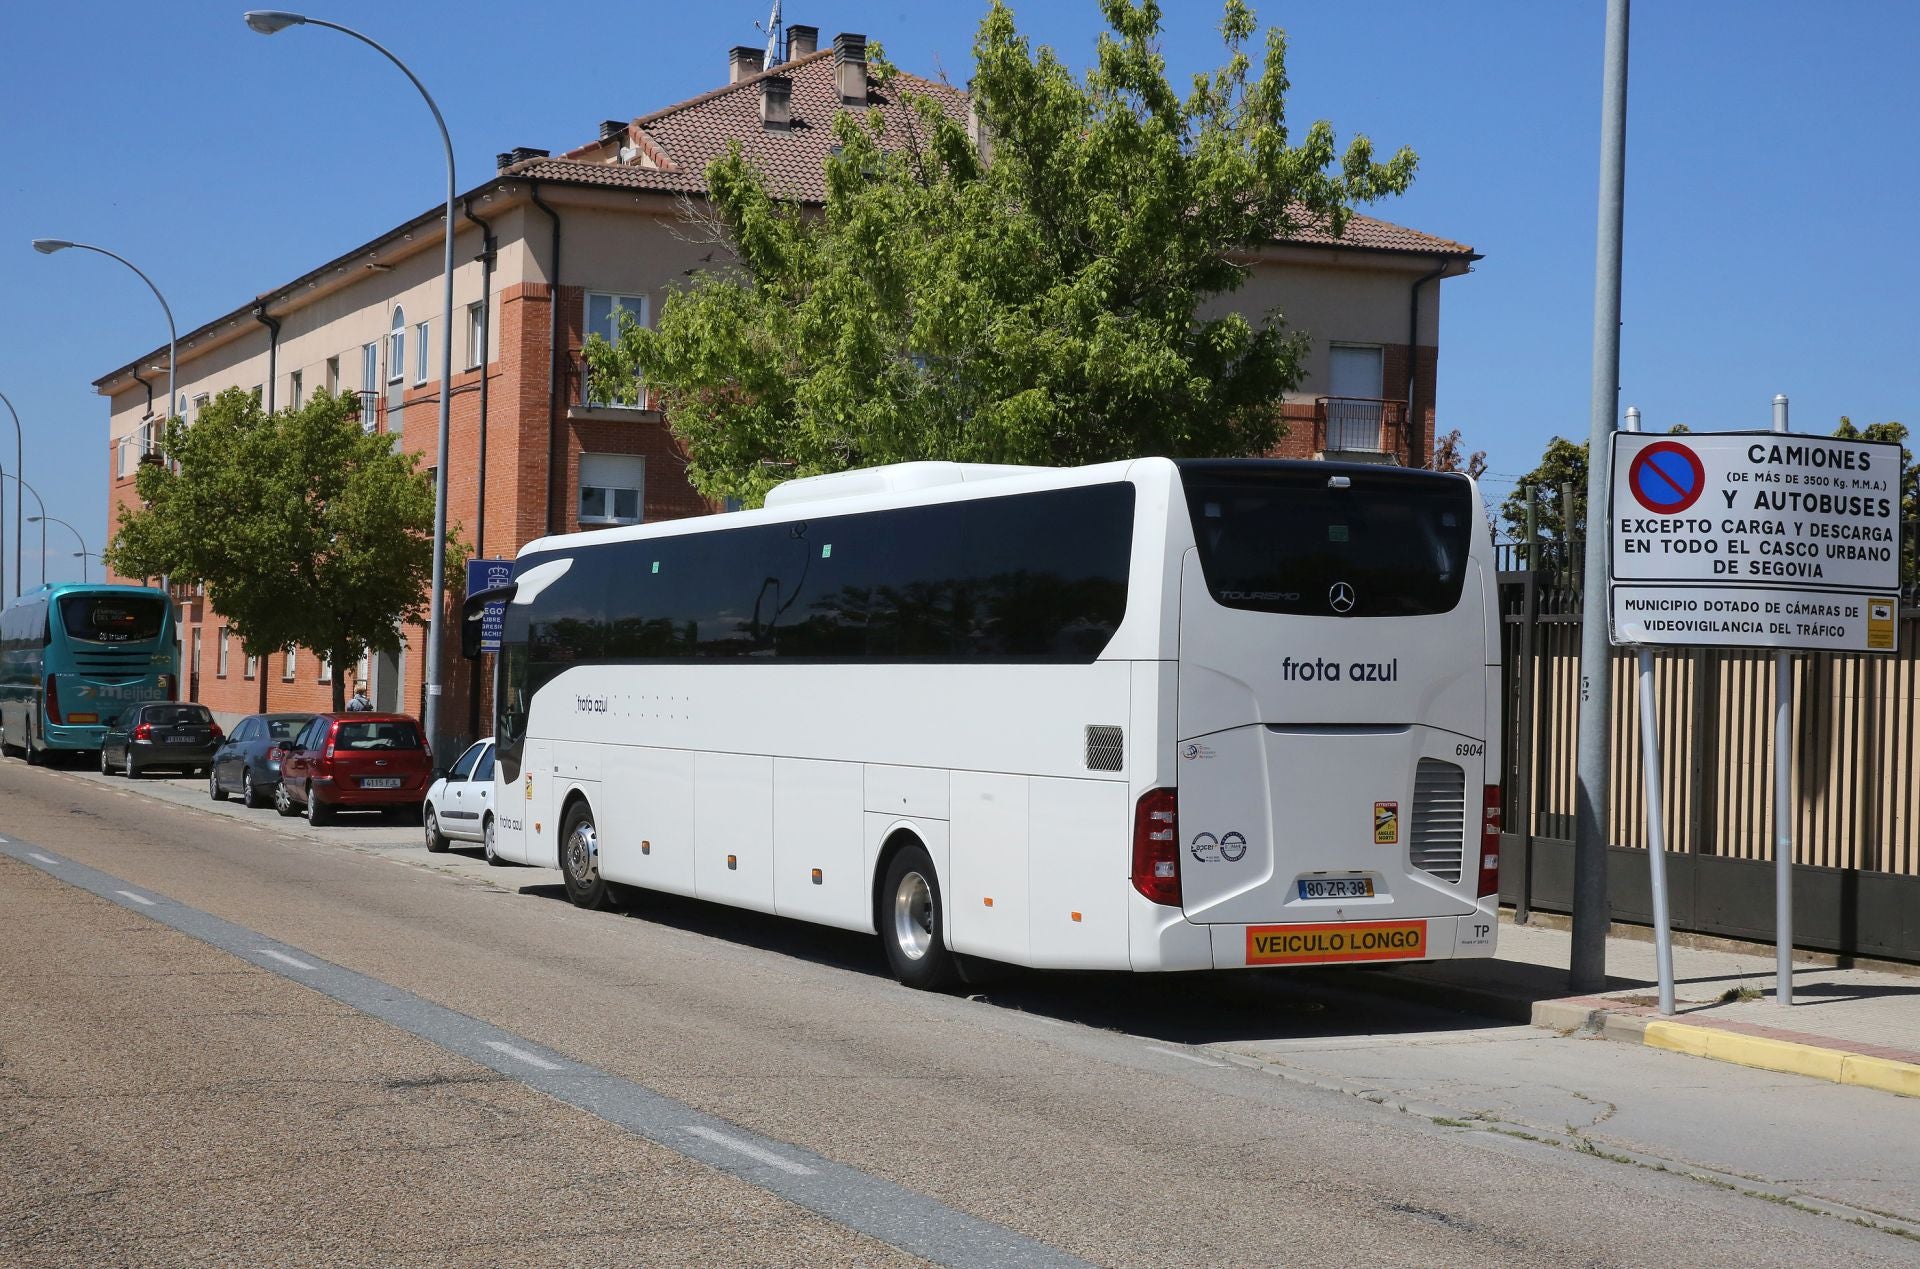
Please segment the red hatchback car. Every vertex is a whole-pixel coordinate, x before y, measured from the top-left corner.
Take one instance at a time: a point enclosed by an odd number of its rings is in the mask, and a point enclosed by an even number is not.
[[[274,802],[281,815],[292,816],[303,806],[309,823],[327,823],[338,810],[417,811],[433,775],[432,753],[418,723],[408,715],[359,712],[316,715],[294,739],[283,744],[281,755],[281,776]]]

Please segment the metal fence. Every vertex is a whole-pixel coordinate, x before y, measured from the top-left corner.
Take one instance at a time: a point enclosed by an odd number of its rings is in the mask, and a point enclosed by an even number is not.
[[[1920,617],[1909,586],[1895,655],[1801,654],[1792,658],[1795,813],[1796,934],[1802,945],[1849,953],[1920,960]],[[1675,648],[1654,654],[1666,834],[1676,929],[1766,938],[1772,929],[1774,655],[1770,653]],[[1504,897],[1525,914],[1536,907],[1563,911],[1570,905],[1579,680],[1580,598],[1569,572],[1508,570],[1500,574],[1504,663]],[[1613,657],[1608,838],[1614,849],[1609,884],[1617,918],[1646,917],[1645,792],[1633,650],[1618,650]]]

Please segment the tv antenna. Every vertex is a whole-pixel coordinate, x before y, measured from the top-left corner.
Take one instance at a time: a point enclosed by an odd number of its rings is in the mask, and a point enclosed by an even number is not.
[[[764,64],[768,69],[784,60],[784,51],[782,41],[781,0],[773,0],[770,15],[765,23],[755,23],[756,29],[766,34],[767,38]]]

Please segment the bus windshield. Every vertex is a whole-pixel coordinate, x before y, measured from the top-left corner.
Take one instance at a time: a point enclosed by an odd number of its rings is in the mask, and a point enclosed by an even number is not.
[[[1450,611],[1459,603],[1474,529],[1471,489],[1467,480],[1407,471],[1361,471],[1270,467],[1258,463],[1182,464],[1182,477],[1206,587],[1216,602],[1226,607],[1287,614],[1365,617],[1425,615]]]
[[[163,601],[156,597],[103,594],[71,594],[58,600],[62,624],[69,639],[89,642],[112,643],[133,643],[152,641],[160,632],[163,614]]]

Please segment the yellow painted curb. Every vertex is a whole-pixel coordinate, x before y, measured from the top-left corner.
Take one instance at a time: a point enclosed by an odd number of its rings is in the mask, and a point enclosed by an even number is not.
[[[1838,1083],[1867,1087],[1907,1096],[1920,1096],[1920,1065],[1795,1042],[1673,1022],[1649,1020],[1642,1041],[1648,1046],[1766,1070],[1802,1075]]]

